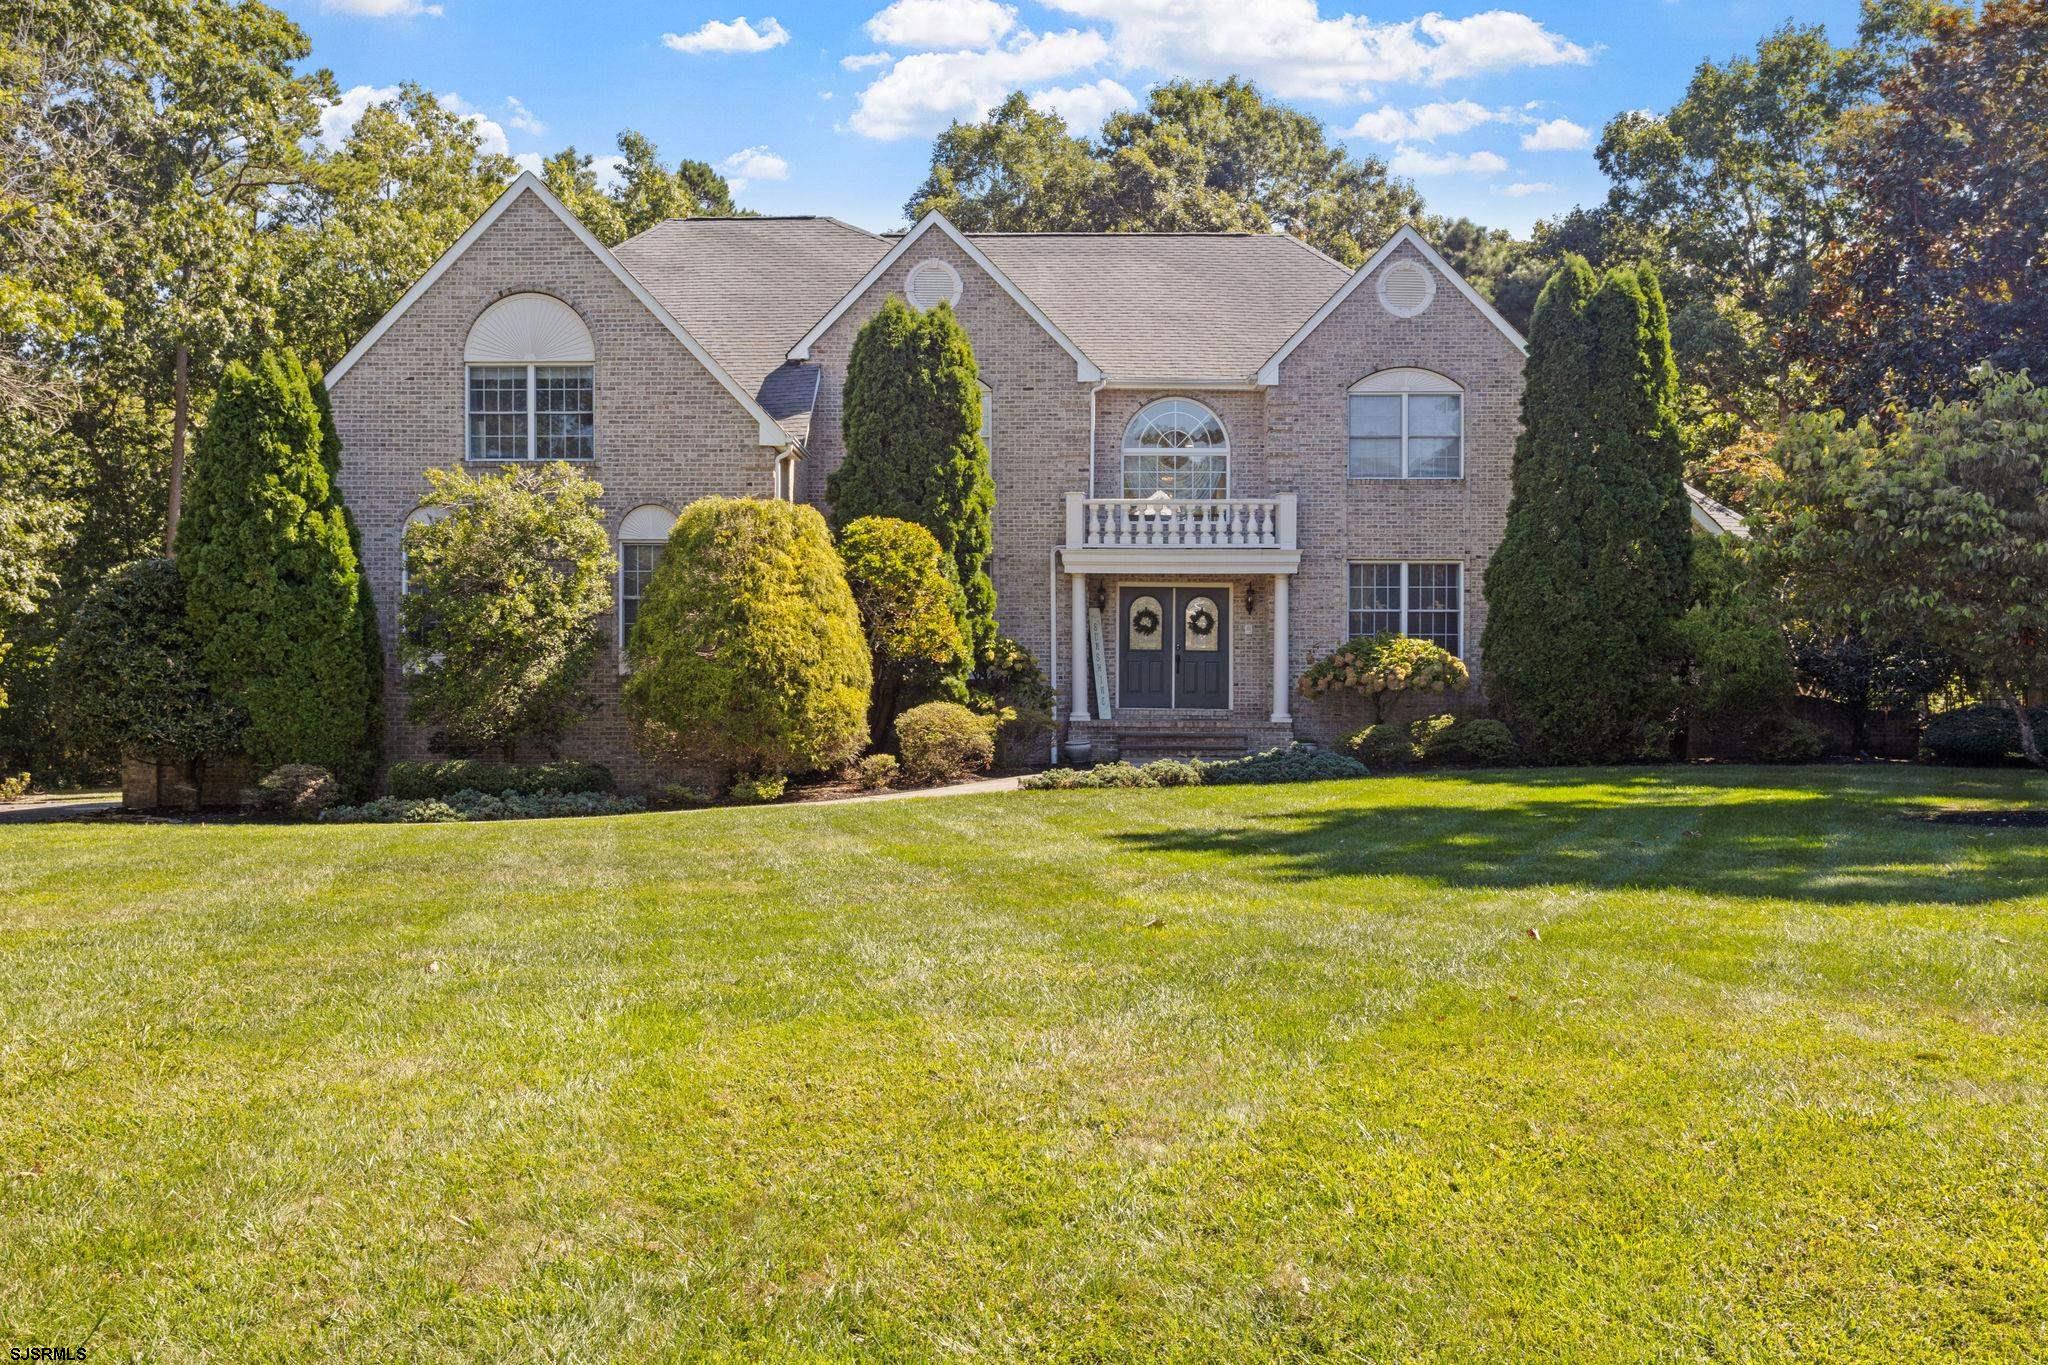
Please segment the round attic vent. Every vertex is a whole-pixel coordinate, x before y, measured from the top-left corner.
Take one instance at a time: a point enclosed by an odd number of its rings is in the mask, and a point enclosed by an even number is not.
[[[943,303],[957,305],[962,289],[961,278],[955,269],[943,260],[927,259],[913,266],[906,278],[906,297],[912,307],[920,311],[924,311]]]
[[[1419,263],[1411,260],[1403,260],[1394,263],[1381,272],[1377,286],[1378,295],[1387,311],[1398,317],[1409,318],[1419,315],[1431,305],[1436,287],[1432,272]]]

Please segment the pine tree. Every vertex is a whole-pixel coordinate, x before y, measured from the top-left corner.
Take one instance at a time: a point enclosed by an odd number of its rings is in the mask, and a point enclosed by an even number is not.
[[[1483,648],[1489,697],[1538,760],[1557,762],[1608,762],[1650,755],[1672,712],[1678,619],[1686,606],[1689,528],[1675,415],[1676,376],[1662,296],[1649,269],[1616,269],[1598,280],[1582,258],[1571,257],[1545,287],[1534,313],[1506,536],[1486,571],[1489,614]]]
[[[196,451],[175,548],[204,672],[217,697],[246,711],[245,749],[261,771],[287,762],[320,765],[357,787],[367,780],[371,684],[363,640],[361,576],[345,513],[332,486],[321,413],[304,370],[290,353],[265,352],[252,367],[238,362],[227,367]]]
[[[893,296],[858,334],[849,360],[842,425],[847,458],[826,484],[835,530],[866,516],[888,516],[922,525],[938,539],[963,593],[962,632],[978,658],[994,644],[996,596],[988,568],[993,546],[994,491],[987,450],[980,437],[981,407],[977,367],[970,340],[950,307],[942,304],[919,316]]]

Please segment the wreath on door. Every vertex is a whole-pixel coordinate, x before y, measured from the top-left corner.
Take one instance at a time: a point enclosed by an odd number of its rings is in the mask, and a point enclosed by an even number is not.
[[[1207,637],[1215,630],[1217,623],[1215,615],[1207,609],[1199,607],[1188,616],[1188,629],[1195,637]]]
[[[1161,625],[1160,614],[1149,606],[1141,606],[1132,615],[1131,626],[1134,633],[1143,636],[1148,636],[1157,633]]]

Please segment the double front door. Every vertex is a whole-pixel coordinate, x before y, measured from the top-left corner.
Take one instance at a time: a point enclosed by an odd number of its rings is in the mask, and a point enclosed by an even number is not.
[[[1119,593],[1119,707],[1131,708],[1227,709],[1230,703],[1229,594],[1224,587],[1123,587]]]

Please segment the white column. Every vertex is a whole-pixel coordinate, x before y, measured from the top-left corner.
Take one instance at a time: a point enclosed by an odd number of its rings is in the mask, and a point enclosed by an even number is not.
[[[1085,574],[1070,574],[1071,594],[1071,679],[1073,701],[1070,719],[1074,721],[1087,721],[1091,719],[1089,700],[1091,677],[1089,669],[1086,587]]]
[[[1273,575],[1273,707],[1271,720],[1276,723],[1290,722],[1289,695],[1291,690],[1289,624],[1289,590],[1291,575],[1281,573]]]

